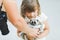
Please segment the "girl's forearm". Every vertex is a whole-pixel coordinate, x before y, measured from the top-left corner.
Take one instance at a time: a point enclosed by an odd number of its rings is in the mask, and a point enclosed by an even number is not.
[[[47,36],[49,32],[48,28],[47,30],[46,28],[43,33],[42,31],[41,35],[40,33],[38,37],[38,38],[42,38]]]
[[[50,31],[48,22],[46,21],[48,20],[44,21],[45,26],[44,31],[37,37],[42,38],[48,35],[49,31]]]
[[[14,23],[13,23],[19,31],[25,32],[25,33],[29,31],[30,29],[25,21],[21,16],[20,19]]]

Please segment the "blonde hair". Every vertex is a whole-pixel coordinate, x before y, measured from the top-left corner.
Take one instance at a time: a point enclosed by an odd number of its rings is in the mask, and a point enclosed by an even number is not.
[[[39,9],[38,10],[38,15],[41,14],[40,9],[40,5],[38,1],[39,0],[23,0],[21,6],[21,14],[24,18],[25,16],[26,11],[27,12],[31,12],[35,11],[35,8]]]

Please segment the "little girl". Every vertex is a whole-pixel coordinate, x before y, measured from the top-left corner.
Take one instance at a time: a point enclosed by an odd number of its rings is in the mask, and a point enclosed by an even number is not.
[[[21,10],[21,14],[23,18],[24,18],[28,25],[28,23],[30,23],[32,18],[36,18],[42,23],[46,26],[43,27],[43,33],[42,31],[39,35],[38,33],[39,36],[36,38],[32,38],[31,36],[27,35],[28,40],[45,40],[45,38],[49,31],[49,29],[47,21],[47,16],[43,13],[41,12],[40,5],[38,1],[39,0],[24,0],[22,1]],[[18,30],[18,36],[20,32]],[[40,28],[39,33],[41,30]],[[24,40],[26,40],[25,38]],[[34,23],[33,22],[33,24],[34,24]],[[38,27],[38,26],[37,25],[37,27]]]

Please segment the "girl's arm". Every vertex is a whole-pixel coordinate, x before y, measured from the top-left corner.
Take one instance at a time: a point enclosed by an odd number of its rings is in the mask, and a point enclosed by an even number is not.
[[[26,34],[31,36],[35,38],[37,35],[38,37],[37,33],[38,35],[38,30],[30,28],[31,27],[28,27],[27,23],[25,21],[19,14],[16,2],[16,0],[3,0],[3,3],[8,16],[8,18],[10,21],[18,30],[23,32],[26,33]],[[36,31],[35,32],[35,30],[36,30]]]
[[[45,26],[44,30],[45,31],[41,33],[38,37],[38,38],[42,38],[47,36],[49,32],[49,26],[47,21],[44,21]]]

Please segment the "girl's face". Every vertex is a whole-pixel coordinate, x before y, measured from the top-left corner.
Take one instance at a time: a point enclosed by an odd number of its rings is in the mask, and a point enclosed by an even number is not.
[[[36,10],[36,11],[28,13],[27,11],[25,15],[25,17],[26,15],[29,19],[34,18],[38,15],[38,10]]]

